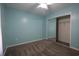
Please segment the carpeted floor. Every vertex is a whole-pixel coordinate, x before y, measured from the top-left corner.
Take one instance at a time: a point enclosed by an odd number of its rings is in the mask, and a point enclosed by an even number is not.
[[[67,47],[56,42],[52,40],[48,40],[50,39],[46,40],[42,40],[38,41],[32,43],[19,45],[14,47],[11,47],[6,50],[5,56],[79,56],[79,51],[74,50]]]

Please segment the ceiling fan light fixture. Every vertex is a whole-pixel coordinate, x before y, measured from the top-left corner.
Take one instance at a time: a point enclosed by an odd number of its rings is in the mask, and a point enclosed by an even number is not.
[[[50,2],[49,4],[49,2],[45,4],[49,5],[54,4]]]
[[[43,3],[41,4],[36,8],[39,8],[48,9],[48,8],[47,4]]]

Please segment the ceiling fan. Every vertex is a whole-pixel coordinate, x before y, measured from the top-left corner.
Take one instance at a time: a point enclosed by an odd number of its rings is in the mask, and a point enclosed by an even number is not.
[[[41,3],[36,7],[38,8],[42,8],[47,10],[48,9],[48,5],[54,4],[52,3]]]

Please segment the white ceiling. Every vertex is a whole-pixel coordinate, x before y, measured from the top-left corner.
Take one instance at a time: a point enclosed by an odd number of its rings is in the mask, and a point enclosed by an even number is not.
[[[53,12],[61,9],[66,6],[69,6],[71,4],[64,3],[66,4],[62,3],[56,3],[49,5],[48,6],[48,10],[42,9],[43,8],[38,8],[36,7],[40,4],[38,3],[6,3],[8,4],[4,4],[8,7],[14,8],[22,10],[33,13],[40,15],[45,16],[50,12],[52,11]]]

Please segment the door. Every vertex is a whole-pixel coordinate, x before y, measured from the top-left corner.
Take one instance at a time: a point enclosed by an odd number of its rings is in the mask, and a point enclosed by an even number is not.
[[[65,43],[68,43],[69,45],[70,41],[70,16],[62,16],[64,17],[60,17],[56,20],[58,20],[58,41]]]
[[[1,25],[1,18],[2,20],[1,15],[1,5],[0,8],[0,56],[3,55],[3,49],[2,40],[2,36]]]

